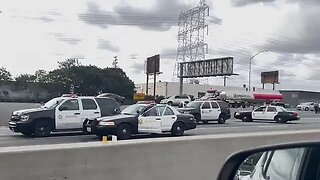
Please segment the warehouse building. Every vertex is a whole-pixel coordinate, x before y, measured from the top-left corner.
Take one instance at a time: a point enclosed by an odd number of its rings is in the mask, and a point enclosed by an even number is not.
[[[301,103],[308,102],[316,102],[320,103],[320,92],[309,91],[295,90],[280,90],[280,92],[283,96],[283,99],[284,103],[292,105],[294,107],[295,107]]]

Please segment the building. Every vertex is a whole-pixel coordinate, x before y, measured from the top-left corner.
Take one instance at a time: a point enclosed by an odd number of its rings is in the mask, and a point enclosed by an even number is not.
[[[185,83],[183,87],[184,94],[192,95],[193,96],[197,98],[204,96],[207,91],[211,89],[215,90],[226,91],[230,94],[242,94],[249,95],[250,93],[246,91],[246,89],[242,87],[228,86],[220,86],[205,84],[193,84]],[[158,82],[156,85],[156,95],[161,96],[167,97],[177,95],[179,94],[179,82]],[[279,94],[279,91],[277,91],[266,89],[255,88],[255,92],[263,94]],[[145,83],[143,84],[137,84],[135,85],[136,89],[135,89],[137,93],[146,93],[146,85]],[[148,88],[148,95],[153,95],[153,83],[149,83]]]
[[[283,96],[283,99],[284,103],[292,105],[294,107],[296,107],[298,104],[306,102],[320,102],[320,92],[307,91],[297,90],[280,90],[280,92]]]

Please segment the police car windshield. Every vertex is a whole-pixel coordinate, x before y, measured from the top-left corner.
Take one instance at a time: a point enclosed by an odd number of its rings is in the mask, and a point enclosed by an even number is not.
[[[55,98],[51,100],[44,104],[42,107],[47,109],[51,109],[55,107],[60,104],[63,100],[63,98]]]
[[[136,104],[134,105],[128,106],[128,107],[123,110],[122,110],[121,114],[128,115],[137,115],[139,110],[140,113],[141,111],[146,105],[140,104]]]
[[[288,110],[280,106],[278,107],[280,108],[282,112],[286,112]]]

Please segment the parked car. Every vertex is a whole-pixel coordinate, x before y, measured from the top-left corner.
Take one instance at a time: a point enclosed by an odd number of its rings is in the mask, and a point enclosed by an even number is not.
[[[319,179],[320,175],[319,165],[320,163],[320,158],[319,154],[320,150],[320,142],[315,141],[311,142],[299,142],[260,147],[235,153],[227,159],[220,172],[217,179],[222,180],[230,179],[235,180],[258,180],[267,179],[274,180],[272,179],[282,180],[315,179]]]
[[[197,122],[202,122],[206,124],[210,121],[216,121],[220,124],[224,124],[227,119],[230,119],[231,115],[230,114],[230,109],[227,103],[223,101],[219,101],[209,100],[203,101],[197,100],[199,101],[194,101],[187,104],[185,108],[178,108],[178,111],[191,114],[196,118]]]
[[[109,117],[98,118],[84,125],[91,128],[91,132],[97,135],[100,139],[106,135],[116,135],[120,139],[129,139],[132,134],[150,133],[165,133],[169,132],[175,136],[182,136],[184,133],[184,131],[196,128],[197,124],[195,119],[192,115],[188,114],[183,114],[179,113],[176,109],[171,106],[158,104],[159,105],[151,104],[135,104],[137,105],[130,106],[126,109],[122,111],[121,115]]]
[[[106,97],[115,99],[119,104],[122,104],[125,98],[126,97],[121,96],[117,94],[111,93],[104,93],[97,96],[98,97]]]
[[[314,111],[314,108],[315,102],[305,102],[307,103],[302,103],[298,105],[297,105],[296,109],[300,111],[310,111],[308,110]]]
[[[113,99],[109,98],[78,96],[65,96],[55,98],[49,101],[39,108],[32,109],[28,109],[16,111],[12,113],[11,118],[9,122],[9,127],[12,131],[21,133],[27,136],[31,136],[40,137],[49,136],[51,132],[58,131],[65,131],[82,130],[84,121],[87,119],[97,118],[103,116],[108,116],[120,113],[120,108],[117,102]]]
[[[187,95],[179,95],[175,96],[172,96],[167,98],[160,101],[160,104],[167,104],[173,106],[177,106],[182,103],[185,103],[186,104],[192,101],[191,97]]]
[[[250,122],[254,120],[268,120],[275,121],[278,123],[285,123],[288,121],[292,121],[301,119],[298,112],[289,111],[284,108],[280,106],[274,106],[270,105],[272,106],[261,106],[252,111],[243,111],[237,112],[233,115],[236,119],[240,119],[244,122]]]

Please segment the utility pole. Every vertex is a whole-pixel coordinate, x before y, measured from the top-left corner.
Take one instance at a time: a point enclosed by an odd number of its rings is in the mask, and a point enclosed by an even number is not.
[[[249,81],[248,79],[249,83],[249,91],[251,91],[251,77],[252,63],[253,58],[257,56],[259,54],[265,52],[269,52],[269,50],[262,50],[264,51],[260,51],[250,58],[249,63],[249,79],[248,77]]]
[[[114,59],[112,63],[113,68],[118,68],[118,56],[114,56]]]

